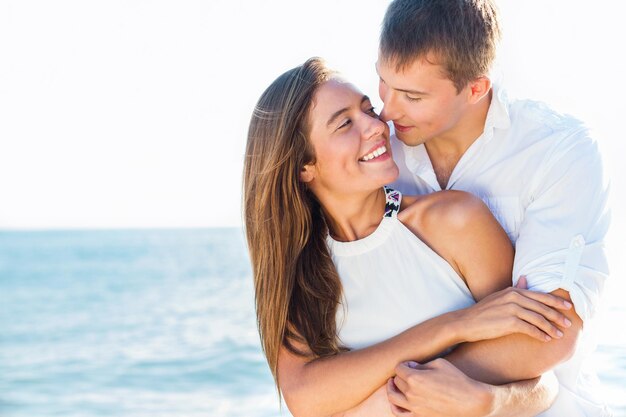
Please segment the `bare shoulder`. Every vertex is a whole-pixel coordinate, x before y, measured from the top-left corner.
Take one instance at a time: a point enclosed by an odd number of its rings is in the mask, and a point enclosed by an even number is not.
[[[445,231],[456,232],[462,231],[471,223],[484,221],[484,216],[491,216],[489,209],[481,199],[467,192],[452,190],[447,190],[421,196],[408,196],[403,198],[403,208],[399,215],[400,220],[409,228],[419,230],[421,235],[431,229],[435,229],[439,234]]]
[[[481,199],[469,193],[460,191],[444,191],[408,200],[398,215],[399,220],[420,239],[450,264],[466,282],[471,292],[477,300],[494,291],[510,285],[513,256],[513,247],[505,232]]]

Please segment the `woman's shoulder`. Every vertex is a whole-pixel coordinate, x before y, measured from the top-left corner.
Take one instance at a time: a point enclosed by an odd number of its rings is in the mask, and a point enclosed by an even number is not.
[[[409,196],[403,198],[404,204],[398,218],[408,229],[450,264],[462,278],[466,279],[463,272],[467,263],[467,256],[473,251],[485,246],[484,240],[492,241],[497,238],[507,240],[506,235],[503,231],[497,236],[499,226],[486,205],[481,199],[467,192],[449,190],[421,196]]]
[[[436,228],[440,234],[446,228],[453,232],[457,232],[465,228],[469,222],[480,221],[481,217],[492,215],[481,199],[467,192],[454,190],[446,190],[425,195],[411,196],[403,196],[402,205],[399,218],[403,223],[412,229],[417,228],[423,232],[429,229]]]

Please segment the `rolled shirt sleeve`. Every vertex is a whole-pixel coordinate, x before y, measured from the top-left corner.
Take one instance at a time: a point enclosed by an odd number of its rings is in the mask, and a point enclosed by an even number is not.
[[[590,139],[586,130],[580,129],[562,137],[544,159],[541,172],[532,173],[534,184],[530,188],[531,194],[527,196],[529,202],[520,226],[513,271],[514,282],[522,275],[528,279],[528,289],[545,292],[550,292],[560,288],[568,291],[577,313],[584,321],[594,316],[609,272],[604,243],[610,220],[610,212],[608,208],[608,185],[597,143]]]

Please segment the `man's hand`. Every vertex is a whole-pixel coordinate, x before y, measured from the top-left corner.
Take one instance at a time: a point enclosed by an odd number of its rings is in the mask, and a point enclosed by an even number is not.
[[[426,364],[422,365],[412,362],[401,363],[396,368],[396,376],[388,381],[387,388],[387,393],[392,409],[392,413],[397,417],[415,417],[419,416],[440,417],[455,417],[462,416],[471,417],[485,416],[490,413],[493,403],[493,396],[489,386],[468,377],[445,359],[436,359]]]

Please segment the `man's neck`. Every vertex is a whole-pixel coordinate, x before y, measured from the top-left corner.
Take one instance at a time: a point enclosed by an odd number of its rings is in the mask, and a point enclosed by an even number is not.
[[[454,127],[443,135],[433,138],[424,143],[438,181],[442,189],[446,189],[448,183],[451,175],[459,161],[467,150],[480,136],[483,132],[485,127],[485,123],[492,97],[492,91],[478,103],[470,107],[467,111]]]

